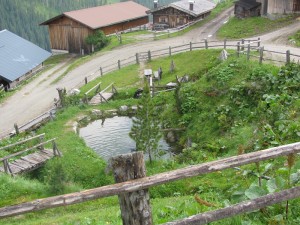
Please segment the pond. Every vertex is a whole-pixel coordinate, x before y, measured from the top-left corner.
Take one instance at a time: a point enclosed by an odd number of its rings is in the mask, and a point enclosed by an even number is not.
[[[131,129],[132,123],[132,118],[123,116],[123,117],[116,116],[112,118],[107,118],[104,120],[97,120],[80,129],[79,134],[85,141],[87,145],[91,148],[100,156],[104,159],[107,160],[116,155],[129,153],[135,150],[135,141],[129,137],[129,133]],[[159,143],[159,149],[163,150],[166,154],[163,155],[162,158],[170,158],[171,152],[170,150],[171,148],[165,140],[161,139]]]

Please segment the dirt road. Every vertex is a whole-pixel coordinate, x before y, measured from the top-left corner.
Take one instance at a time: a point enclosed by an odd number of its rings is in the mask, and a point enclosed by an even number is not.
[[[69,73],[55,85],[51,84],[54,79],[59,76],[65,71],[66,67],[63,63],[41,75],[23,88],[4,103],[0,105],[0,137],[10,132],[13,128],[14,123],[21,125],[34,118],[51,107],[53,106],[53,99],[57,97],[56,87],[65,87],[68,91],[84,80],[84,77],[98,71],[100,66],[103,67],[110,65],[115,62],[126,59],[133,56],[139,52],[152,51],[165,48],[169,46],[174,46],[191,42],[200,41],[206,38],[210,40],[215,40],[215,33],[229,18],[232,14],[232,8],[224,12],[215,19],[202,27],[196,29],[182,36],[169,39],[153,41],[146,41],[139,43],[120,47],[104,54],[101,54],[94,59],[72,71]],[[292,52],[300,54],[300,50],[281,43],[272,44],[277,37],[283,36],[289,32],[293,32],[300,29],[300,20],[299,22],[283,29],[272,33],[261,36],[262,44],[267,48],[273,48],[284,51],[290,48]]]

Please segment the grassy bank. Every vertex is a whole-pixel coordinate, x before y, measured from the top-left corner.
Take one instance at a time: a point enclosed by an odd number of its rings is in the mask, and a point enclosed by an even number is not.
[[[217,60],[221,50],[205,50],[189,52],[151,61],[144,66],[156,70],[161,66],[163,70],[161,85],[175,80],[175,76],[189,75],[190,82],[182,84],[176,92],[160,93],[153,99],[161,110],[162,128],[185,128],[177,134],[179,138],[178,143],[184,148],[174,159],[167,161],[157,161],[146,166],[148,175],[231,156],[298,141],[300,125],[299,103],[299,65],[290,65],[281,69],[271,65],[248,61],[244,58],[235,58],[233,53],[227,62]],[[1,174],[0,196],[3,201],[2,206],[27,201],[33,199],[90,188],[112,183],[112,175],[105,173],[106,163],[97,156],[73,131],[73,123],[83,115],[89,115],[92,109],[106,110],[126,105],[136,105],[136,100],[132,98],[132,92],[143,85],[143,76],[137,64],[106,75],[82,87],[82,93],[100,81],[104,84],[115,82],[119,92],[114,101],[98,106],[74,105],[60,111],[55,119],[37,132],[46,134],[47,138],[58,137],[57,144],[63,155],[61,159],[52,160],[43,168],[22,178],[12,178]],[[286,159],[281,158],[256,165],[243,166],[240,171],[231,169],[203,176],[183,180],[151,188],[150,192],[153,211],[154,224],[162,223],[209,210],[220,208],[250,198],[255,190],[262,194],[280,190],[295,185],[299,185],[298,173],[300,169],[299,156],[297,156],[295,165],[288,169],[284,166]],[[2,220],[6,224],[121,224],[117,198],[112,197],[67,207],[42,211]],[[300,217],[298,209],[300,205],[299,199],[290,202],[290,220],[285,220],[285,208],[282,203],[266,209],[265,213],[256,212],[217,222],[212,224],[265,224],[269,222],[291,224],[296,224]],[[261,187],[258,186],[257,174],[261,173],[270,177],[271,181],[263,181]],[[199,203],[194,199],[195,195],[212,204],[210,207]],[[171,60],[176,64],[173,72],[169,71]],[[289,177],[293,174],[293,182],[288,183]],[[54,185],[56,180],[61,180]]]
[[[274,20],[271,20],[267,18],[263,17],[254,17],[243,19],[239,19],[235,17],[233,17],[223,26],[219,29],[217,33],[217,37],[221,39],[227,38],[228,39],[236,39],[249,37],[257,35],[266,33],[283,27],[291,24],[295,21],[295,17],[292,15]]]
[[[296,32],[296,33],[289,37],[289,41],[295,45],[295,46],[300,47],[300,30]]]

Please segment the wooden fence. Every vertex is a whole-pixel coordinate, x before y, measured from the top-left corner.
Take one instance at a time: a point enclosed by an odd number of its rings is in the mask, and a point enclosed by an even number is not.
[[[148,188],[168,183],[174,181],[206,174],[248,164],[276,158],[282,156],[287,156],[300,152],[300,142],[250,153],[218,160],[158,174],[147,177],[145,177],[145,168],[143,160],[143,153],[140,152],[131,154],[123,155],[113,158],[112,163],[116,182],[122,182],[79,192],[46,198],[24,203],[17,205],[0,208],[0,218],[2,218],[50,208],[70,205],[83,202],[105,197],[117,195],[119,196],[123,225],[132,224],[138,225],[141,224],[152,224],[151,213],[151,207],[147,205],[149,201],[148,196]],[[250,201],[244,202],[225,208],[197,215],[178,221],[166,223],[169,224],[203,224],[242,213],[252,211],[258,209],[280,202],[300,197],[300,186],[276,193],[267,195]],[[128,220],[135,212],[135,222]],[[124,202],[128,207],[122,205]]]
[[[139,64],[143,62],[147,62],[161,57],[170,57],[176,54],[191,51],[205,49],[215,49],[219,48],[224,49],[236,49],[236,53],[238,57],[245,55],[248,60],[253,59],[257,59],[260,63],[267,62],[271,62],[283,64],[292,62],[292,61],[296,62],[300,60],[300,54],[291,53],[289,50],[285,52],[276,51],[264,48],[261,44],[260,38],[256,39],[242,39],[241,41],[237,42],[225,40],[221,41],[210,41],[206,39],[202,41],[198,42],[192,42],[176,46],[171,46],[162,49],[136,53],[135,55],[122,60],[118,60],[114,63],[109,64],[104,66],[99,66],[99,69],[93,72],[89,75],[85,77],[83,81],[74,86],[74,88],[78,88],[93,80],[97,78],[113,71],[118,70],[126,66],[130,65]]]

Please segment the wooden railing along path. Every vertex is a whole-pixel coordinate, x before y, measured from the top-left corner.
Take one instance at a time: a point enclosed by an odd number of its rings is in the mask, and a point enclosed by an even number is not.
[[[36,169],[40,167],[48,160],[56,156],[61,156],[60,152],[57,148],[57,146],[55,142],[55,138],[47,141],[43,141],[45,134],[42,134],[35,136],[19,142],[9,145],[0,148],[0,152],[1,151],[17,147],[19,145],[27,143],[35,139],[39,140],[39,144],[33,146],[26,149],[15,152],[4,157],[0,158],[0,162],[4,165],[0,167],[0,172],[4,172],[13,176],[17,174],[28,172]],[[47,150],[44,146],[49,143],[52,143],[52,150],[48,149]]]
[[[117,92],[117,91],[112,82],[111,84],[106,87],[106,88],[101,91],[96,93],[96,95],[87,103],[91,105],[96,105],[101,103],[104,102],[108,102],[108,100],[112,98]],[[100,89],[100,84],[99,86],[99,91]],[[108,90],[111,88],[111,91]]]
[[[0,218],[23,214],[44,209],[70,205],[100,198],[117,195],[119,196],[122,219],[124,225],[134,224],[139,225],[146,224],[153,225],[149,200],[148,188],[168,183],[174,181],[206,174],[252,163],[256,163],[266,160],[298,153],[300,152],[300,142],[291,144],[250,153],[218,160],[158,174],[146,177],[142,151],[140,152],[114,157],[112,161],[112,169],[113,167],[116,182],[121,182],[116,184],[105,186],[79,192],[46,198],[24,203],[17,205],[0,208]],[[277,203],[300,197],[300,186],[274,193],[256,199],[244,202],[214,211],[203,213],[177,221],[166,223],[171,225],[188,224],[203,224],[262,208]]]

